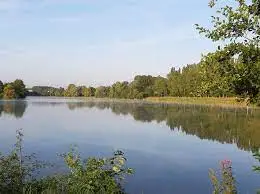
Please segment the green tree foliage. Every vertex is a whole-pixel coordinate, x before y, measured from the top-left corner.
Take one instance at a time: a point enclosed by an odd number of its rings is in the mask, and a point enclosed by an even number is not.
[[[25,98],[26,96],[26,88],[22,80],[18,79],[15,80],[15,81],[11,83],[13,88],[15,91],[15,98],[19,99],[20,98]]]
[[[83,87],[83,91],[82,89],[83,95],[85,97],[94,97],[95,95],[95,91],[97,90],[93,87]]]
[[[3,94],[3,98],[6,99],[12,99],[16,98],[16,95],[15,90],[12,84],[7,84],[4,88]]]
[[[260,33],[259,29],[260,27],[260,4],[259,0],[252,0],[248,1],[244,0],[233,0],[230,4],[223,7],[217,10],[217,16],[212,16],[212,20],[213,28],[209,29],[200,26],[196,24],[197,28],[202,33],[208,38],[214,41],[222,41],[226,40],[229,42],[239,42],[245,45],[254,45],[259,47]],[[217,0],[210,0],[209,6],[212,8],[216,7]]]
[[[17,78],[14,82],[6,83],[2,83],[4,82],[0,81],[0,100],[1,98],[10,99],[16,99],[25,98],[27,94],[27,91],[25,86],[22,80],[18,79]]]
[[[157,77],[156,77],[153,88],[154,91],[153,92],[155,96],[167,96],[168,94],[168,81],[167,79],[160,76],[159,76]]]
[[[65,92],[64,88],[60,87],[60,88],[51,87],[47,86],[35,86],[33,87],[32,88],[32,93],[29,95],[42,96],[64,96],[64,92]]]
[[[98,98],[104,98],[109,97],[110,87],[102,86],[98,87],[97,86],[95,93],[95,97]]]
[[[129,83],[127,82],[117,82],[110,87],[109,96],[111,98],[128,98],[129,90]]]
[[[65,96],[68,97],[76,97],[80,96],[80,87],[79,89],[76,85],[72,84],[69,84],[69,85],[65,91]]]
[[[211,53],[206,56],[204,56],[200,63],[200,67],[199,72],[200,70],[201,82],[199,92],[201,97],[202,96],[212,96],[216,97],[223,96],[233,96],[234,91],[231,84],[232,76],[231,74],[227,74],[227,71],[231,71],[231,69],[233,69],[235,63],[233,60],[229,60],[225,61],[224,65],[220,64],[216,59],[215,55],[217,54],[215,53]]]
[[[182,96],[182,86],[181,88],[182,83],[181,74],[181,69],[176,70],[175,68],[172,68],[170,72],[167,76],[169,81],[168,82],[168,87],[170,96]]]
[[[212,21],[213,27],[209,29],[197,25],[197,29],[208,38],[214,41],[222,41],[223,49],[219,45],[219,49],[215,54],[211,55],[225,70],[226,75],[232,79],[229,79],[232,88],[236,95],[249,98],[253,102],[257,101],[259,96],[260,88],[259,71],[260,73],[260,52],[259,48],[260,44],[260,4],[258,0],[247,1],[243,0],[234,0],[234,4],[224,6],[218,10],[216,16],[212,16]],[[213,8],[216,7],[217,0],[212,0],[209,5]],[[226,66],[227,62],[233,60],[237,60],[232,66]]]
[[[201,64],[192,64],[186,66],[181,69],[176,70],[175,68],[172,68],[169,74],[167,75],[168,79],[168,88],[170,96],[174,96],[181,97],[185,96],[186,97],[203,96],[201,92],[201,87],[202,77],[200,73],[201,69]]]
[[[146,76],[147,75],[137,75],[139,76],[135,76],[134,81],[132,83],[132,88],[133,92],[132,92],[134,96],[131,97],[133,98],[145,98],[154,95],[153,88],[155,80],[155,77],[154,77],[150,75]]]

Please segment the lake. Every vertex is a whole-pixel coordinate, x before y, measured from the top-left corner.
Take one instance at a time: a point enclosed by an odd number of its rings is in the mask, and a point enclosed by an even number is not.
[[[57,164],[55,169],[43,171],[41,175],[63,171],[64,167],[57,154],[67,152],[72,144],[76,144],[84,157],[93,156],[103,157],[112,155],[113,151],[120,149],[125,152],[128,166],[134,168],[135,174],[127,179],[126,191],[133,194],[142,193],[157,194],[180,193],[184,194],[193,193],[207,194],[213,192],[208,174],[210,168],[219,169],[221,160],[227,159],[232,160],[233,168],[240,193],[255,193],[260,186],[260,174],[252,173],[252,166],[258,164],[252,155],[252,150],[260,149],[260,110],[250,110],[248,115],[246,109],[234,109],[198,106],[155,104],[138,101],[114,101],[59,98],[45,98],[32,97],[19,101],[0,101],[0,149],[3,153],[10,151],[15,141],[15,130],[22,128],[24,135],[24,148],[27,153],[36,153],[39,159],[46,160]]]

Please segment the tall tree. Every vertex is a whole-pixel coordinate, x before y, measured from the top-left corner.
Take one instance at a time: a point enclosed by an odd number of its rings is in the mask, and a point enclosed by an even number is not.
[[[150,75],[146,76],[147,75],[137,75],[139,76],[135,76],[134,81],[132,83],[133,88],[138,92],[138,98],[144,98],[149,96],[153,96],[153,88],[155,79],[156,78]]]
[[[181,69],[176,70],[175,68],[172,68],[170,72],[167,76],[168,80],[169,80],[168,82],[168,86],[169,94],[172,96],[183,96],[183,94],[182,89],[183,91],[182,85],[183,83],[181,75]]]
[[[100,98],[110,97],[109,96],[110,87],[103,86],[99,86],[101,87],[96,88],[95,95],[95,97]]]
[[[25,85],[23,81],[19,79],[16,79],[15,81],[11,83],[13,87],[13,88],[15,91],[15,98],[25,98],[26,94],[26,89]]]
[[[225,73],[231,77],[232,75],[231,84],[236,94],[249,98],[253,102],[259,97],[260,87],[260,80],[259,76],[260,68],[260,49],[259,51],[260,43],[260,0],[254,0],[248,1],[244,0],[233,0],[233,3],[224,6],[217,10],[216,16],[212,16],[212,28],[209,29],[196,25],[199,32],[205,35],[205,36],[213,41],[222,41],[220,46],[217,48],[219,49],[214,56],[217,61],[222,65],[225,65],[225,62],[236,58],[238,62],[233,64],[233,68],[227,69]],[[212,8],[216,7],[217,0],[210,0],[209,6]]]
[[[127,98],[129,93],[129,83],[127,82],[117,82],[111,86],[110,89],[109,93],[109,97],[114,98]]]
[[[65,92],[65,96],[70,97],[78,97],[79,95],[79,91],[77,87],[75,86],[77,85],[71,84],[67,87],[67,88]]]
[[[168,91],[167,84],[168,86],[168,81],[167,79],[160,76],[159,76],[157,77],[156,78],[154,84],[153,91],[154,89],[154,95],[157,96],[166,96],[168,95]]]

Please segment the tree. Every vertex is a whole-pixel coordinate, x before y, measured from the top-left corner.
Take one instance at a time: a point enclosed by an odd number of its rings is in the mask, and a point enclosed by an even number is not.
[[[96,88],[95,95],[96,98],[102,98],[109,97],[109,93],[110,87],[103,86],[99,86],[101,87]]]
[[[109,97],[114,98],[127,98],[129,91],[129,83],[127,82],[117,82],[111,86],[110,89],[109,93]]]
[[[95,88],[91,87],[83,87],[82,89],[82,93],[84,97],[91,97],[95,96]]]
[[[153,91],[153,86],[155,81],[155,77],[154,77],[150,75],[146,76],[147,75],[137,75],[139,76],[135,76],[134,81],[131,83],[133,84],[132,86],[134,90],[138,92],[137,97],[138,98],[144,98],[155,95],[154,94]]]
[[[199,87],[200,96],[232,96],[234,95],[234,91],[231,84],[232,78],[232,74],[227,74],[227,72],[233,72],[235,60],[230,60],[224,61],[226,62],[222,64],[218,62],[215,57],[216,53],[211,53],[206,56],[203,57],[199,65],[200,76],[201,80],[200,89]]]
[[[14,88],[12,84],[9,84],[5,86],[4,89],[3,95],[4,99],[12,99],[16,97],[15,89]]]
[[[95,91],[97,90],[93,87],[89,87],[90,94],[90,98],[91,97],[95,96]]]
[[[15,98],[25,98],[26,96],[26,89],[25,85],[22,80],[18,79],[15,80],[15,81],[11,83],[13,87],[13,88],[15,91]]]
[[[153,89],[154,91],[154,95],[157,96],[167,96],[168,94],[168,87],[167,89],[168,80],[165,78],[158,76],[155,80]]]
[[[199,32],[205,35],[205,36],[213,41],[222,41],[223,47],[219,46],[218,50],[214,56],[217,61],[224,66],[226,61],[237,59],[237,63],[234,63],[233,68],[227,69],[225,73],[232,77],[231,84],[236,94],[248,98],[253,102],[259,96],[260,88],[260,80],[258,77],[260,70],[260,49],[259,51],[260,43],[260,1],[258,0],[247,1],[243,0],[233,0],[237,4],[231,5],[227,5],[218,10],[216,16],[212,16],[212,21],[213,27],[209,29],[196,25]],[[210,8],[214,8],[217,2],[216,0],[211,0],[209,4]]]
[[[77,85],[71,84],[67,87],[67,88],[65,92],[65,96],[70,97],[78,97],[79,95],[79,91],[77,87],[75,86]]]
[[[168,80],[168,86],[169,94],[172,96],[183,96],[182,89],[182,85],[183,81],[181,79],[181,69],[176,70],[175,68],[172,68],[170,72],[167,76]]]
[[[132,99],[142,99],[143,97],[143,93],[139,93],[137,89],[135,87],[133,82],[129,84],[129,92],[127,96],[127,98]]]
[[[64,88],[60,87],[61,88],[54,88],[54,96],[61,96],[59,97],[64,96],[65,91]]]
[[[82,88],[82,93],[84,97],[90,97],[90,92],[89,88],[85,87]]]
[[[259,47],[260,39],[260,4],[259,0],[253,0],[249,1],[243,0],[232,0],[237,3],[232,6],[231,5],[227,5],[217,10],[217,16],[212,16],[212,20],[213,28],[211,29],[207,29],[196,24],[197,28],[199,32],[205,34],[206,37],[214,41],[218,41],[220,40],[224,41],[228,41],[228,45],[231,42],[237,43],[241,43],[244,45],[254,45]],[[210,7],[213,8],[216,6],[217,0],[211,0],[209,4]]]
[[[4,86],[2,81],[0,79],[0,98],[2,98],[3,94],[3,92]]]
[[[65,91],[64,88],[60,87],[60,88],[51,87],[47,86],[35,86],[33,87],[32,88],[32,95],[41,96],[64,96]]]

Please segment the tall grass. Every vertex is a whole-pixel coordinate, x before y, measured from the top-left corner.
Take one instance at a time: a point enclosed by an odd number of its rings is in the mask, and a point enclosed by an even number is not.
[[[222,106],[227,107],[247,107],[247,102],[244,100],[234,97],[149,97],[145,99],[145,100],[149,102],[157,102],[166,103],[181,104],[185,104],[204,105]]]

